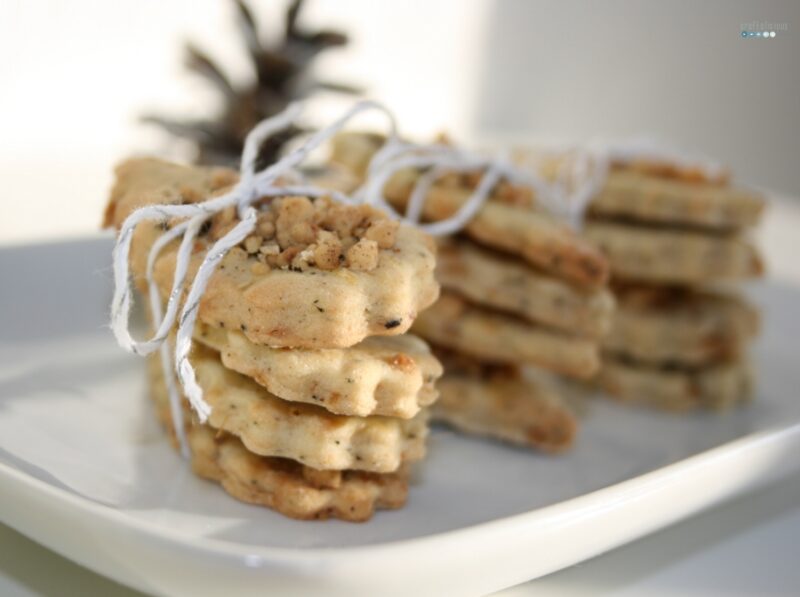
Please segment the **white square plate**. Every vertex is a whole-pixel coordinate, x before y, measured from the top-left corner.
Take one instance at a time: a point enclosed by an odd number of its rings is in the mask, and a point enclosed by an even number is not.
[[[786,286],[765,283],[752,294],[765,311],[765,330],[755,353],[761,381],[754,404],[730,414],[678,416],[625,408],[605,401],[592,401],[574,451],[562,457],[546,457],[494,443],[463,438],[441,429],[432,434],[429,454],[404,510],[378,513],[370,523],[300,522],[232,500],[219,487],[195,478],[168,445],[144,398],[143,362],[118,349],[105,323],[110,287],[110,238],[1,249],[0,263],[0,520],[34,539],[89,568],[144,591],[159,594],[281,594],[324,589],[325,594],[483,594],[563,568],[665,526],[709,506],[800,469],[800,401],[797,397],[800,375],[795,348],[800,333],[799,292]]]

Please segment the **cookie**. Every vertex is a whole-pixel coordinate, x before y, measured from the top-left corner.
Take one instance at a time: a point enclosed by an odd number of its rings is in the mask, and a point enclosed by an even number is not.
[[[596,379],[596,384],[612,397],[623,402],[642,404],[665,410],[676,411],[685,411],[698,409],[725,410],[750,399],[753,383],[751,366],[743,358],[697,368],[686,368],[645,365],[604,353],[603,365]]]
[[[193,471],[199,476],[218,482],[233,497],[246,502],[268,507],[286,516],[299,519],[316,519],[337,518],[349,521],[363,521],[369,519],[376,509],[391,509],[403,507],[408,491],[408,471],[404,468],[394,473],[382,474],[359,471],[327,471],[314,469],[284,458],[258,456],[248,451],[236,437],[204,425],[189,423],[186,427]],[[166,388],[157,359],[151,357],[149,365],[151,392],[159,418],[166,429],[174,435]],[[173,445],[178,445],[173,436]]]
[[[728,168],[701,156],[686,156],[683,152],[654,147],[649,148],[643,147],[618,147],[611,148],[610,163],[612,171],[624,170],[662,179],[674,180],[687,183],[718,186],[729,186],[731,181],[731,173]]]
[[[616,218],[681,226],[693,226],[720,229],[738,229],[755,226],[759,222],[765,206],[764,199],[756,192],[724,185],[711,185],[672,178],[658,177],[646,172],[628,168],[611,170],[600,192],[593,198],[588,210],[589,216]]]
[[[648,363],[666,363],[696,366],[736,358],[744,352],[747,344],[758,332],[759,318],[757,310],[742,299],[726,294],[696,291],[684,288],[657,288],[638,286],[622,286],[615,289],[618,305],[610,331],[601,341],[602,347],[607,351]]]
[[[359,471],[343,471],[335,487],[320,487],[309,481],[308,468],[290,460],[260,457],[246,450],[240,441],[230,436],[217,440],[210,428],[199,426],[189,432],[193,469],[198,475],[220,483],[224,490],[238,500],[270,508],[290,517],[300,519],[316,519],[337,518],[350,521],[367,521],[377,509],[396,509],[402,507],[407,499],[408,487],[407,473],[403,472],[387,474],[366,473]]]
[[[545,272],[580,286],[595,288],[603,286],[608,279],[608,265],[601,254],[572,230],[568,225],[536,207],[532,189],[502,181],[494,190],[490,199],[464,228],[465,235],[488,247],[518,256]],[[453,216],[467,200],[480,180],[480,173],[457,174],[452,172],[433,186],[426,199],[422,215],[426,221],[438,221]],[[379,149],[383,139],[379,137],[357,133],[340,135],[334,141],[332,159],[335,163],[349,167],[356,174],[362,176],[373,153]],[[419,171],[409,169],[396,172],[385,185],[384,196],[398,208],[403,209],[419,177]]]
[[[548,452],[559,452],[569,448],[573,442],[577,427],[575,417],[563,401],[550,389],[531,380],[524,379],[518,370],[481,365],[468,368],[453,366],[446,360],[447,372],[438,384],[442,396],[432,410],[433,420],[447,425],[461,432],[487,437]]]
[[[607,255],[611,265],[614,279],[642,281],[663,284],[681,284],[692,285],[725,280],[740,280],[760,276],[763,272],[763,265],[757,249],[742,236],[734,234],[713,234],[687,229],[671,229],[642,227],[635,224],[588,220],[584,229],[585,235]]]
[[[242,331],[251,342],[279,347],[331,348],[352,346],[370,335],[399,335],[408,329],[417,313],[437,299],[439,289],[434,277],[435,247],[430,237],[415,229],[389,220],[384,213],[370,207],[339,204],[325,198],[288,197],[269,201],[269,208],[261,211],[255,232],[227,254],[213,274],[199,305],[198,318],[208,324]],[[107,222],[117,226],[137,207],[160,203],[198,202],[209,197],[218,178],[229,184],[235,175],[227,171],[180,166],[155,160],[130,160],[117,168],[117,179],[107,211]],[[215,215],[197,242],[189,273],[190,281],[211,244],[238,222],[235,211],[231,209]],[[140,287],[150,246],[159,233],[159,224],[145,223],[138,227],[132,244],[131,265]],[[177,242],[165,249],[155,264],[154,277],[165,299],[170,292],[177,253]]]
[[[195,340],[218,351],[224,366],[253,379],[277,397],[290,401],[315,404],[335,414],[355,416],[381,415],[408,419],[418,414],[421,408],[434,402],[437,397],[434,381],[442,375],[442,367],[423,340],[408,334],[397,336],[367,338],[355,346],[345,349],[288,350],[253,344],[240,332],[197,324]]]
[[[382,135],[365,132],[352,132],[346,131],[336,134],[331,141],[330,148],[329,162],[343,168],[363,180],[370,162],[375,154],[384,144],[386,139]]]
[[[499,253],[492,252],[466,240],[446,241],[440,245],[437,259],[436,276],[443,288],[453,290],[477,304],[487,306],[522,317],[534,323],[539,323],[581,336],[598,337],[606,333],[610,327],[614,304],[613,295],[606,289],[587,290],[576,287],[551,276],[545,275],[530,267],[524,262]]]
[[[196,346],[191,359],[205,398],[212,408],[208,421],[211,426],[240,438],[247,449],[259,455],[290,458],[313,468],[328,470],[354,469],[375,472],[392,472],[397,470],[403,462],[419,460],[424,457],[427,431],[427,411],[423,410],[413,418],[408,420],[385,417],[347,417],[333,414],[318,406],[281,400],[249,378],[224,367],[216,353],[202,346]]]
[[[566,375],[581,378],[589,377],[595,373],[600,365],[596,341],[578,338],[544,328],[535,326],[521,319],[474,305],[455,294],[446,292],[434,306],[420,314],[413,327],[414,332],[433,343],[489,362],[533,364]]]
[[[485,246],[520,257],[530,264],[555,277],[561,278],[577,286],[596,288],[603,286],[607,282],[609,270],[608,264],[601,253],[573,231],[567,224],[544,212],[496,200],[489,200],[464,227],[464,235]],[[471,189],[465,186],[443,185],[435,185],[427,195],[423,210],[423,217],[428,221],[439,221],[452,216],[462,207],[472,193]],[[395,203],[403,206],[407,198],[390,187],[394,180],[390,180],[385,191],[387,197]]]

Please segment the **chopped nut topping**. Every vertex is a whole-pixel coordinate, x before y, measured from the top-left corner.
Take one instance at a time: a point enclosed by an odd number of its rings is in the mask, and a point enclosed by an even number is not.
[[[282,251],[277,243],[271,242],[272,243],[265,244],[260,247],[259,252],[263,255],[268,256],[266,257],[273,256],[277,256]]]
[[[399,224],[387,218],[384,213],[368,205],[344,205],[325,197],[312,200],[306,197],[286,197],[266,201],[268,208],[259,213],[255,231],[242,242],[242,249],[269,268],[287,268],[303,271],[313,268],[329,271],[345,266],[357,271],[370,271],[378,265],[380,250],[392,248],[395,244]],[[214,241],[236,224],[236,209],[227,209],[213,218],[210,235]]]
[[[244,247],[248,254],[254,254],[258,252],[263,242],[263,238],[258,235],[251,235],[246,238],[244,242]]]
[[[379,248],[384,249],[390,248],[394,245],[396,237],[396,232],[400,224],[396,221],[385,219],[373,223],[366,231],[365,238],[376,241]]]
[[[298,246],[290,246],[280,253],[277,257],[275,261],[278,267],[285,268],[289,266],[297,255],[302,252],[302,248]]]
[[[315,236],[313,226],[314,206],[308,198],[302,197],[288,197],[278,203],[277,208],[278,215],[276,224],[278,244],[282,247],[294,245],[307,244],[313,242]]]
[[[276,229],[274,221],[265,215],[259,218],[256,229],[259,234],[266,240],[270,240],[274,238]],[[271,215],[274,215],[270,212],[267,212]]]
[[[342,255],[342,246],[341,242],[336,235],[329,231],[320,231],[317,241],[317,245],[314,251],[314,261],[319,268],[325,270],[332,270],[339,267]]]
[[[350,268],[359,271],[370,271],[376,267],[378,262],[378,244],[373,240],[363,238],[348,249],[346,253],[347,261]]]

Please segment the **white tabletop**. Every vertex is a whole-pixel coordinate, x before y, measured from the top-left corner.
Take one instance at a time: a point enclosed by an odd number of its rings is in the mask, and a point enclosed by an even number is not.
[[[499,593],[505,597],[529,595],[566,596],[603,595],[693,596],[736,595],[800,595],[800,568],[797,556],[797,539],[800,535],[800,480],[798,476],[702,514],[655,534],[571,568]],[[95,574],[36,544],[7,527],[0,525],[0,595],[6,597],[72,595],[101,595],[109,597],[142,595]],[[800,264],[797,259],[797,230],[800,225],[800,203],[781,200],[773,203],[759,235],[771,276],[800,285]]]

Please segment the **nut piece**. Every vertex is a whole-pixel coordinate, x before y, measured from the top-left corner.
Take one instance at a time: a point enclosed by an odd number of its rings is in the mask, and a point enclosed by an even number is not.
[[[321,231],[318,236],[316,247],[313,254],[314,261],[317,267],[323,270],[332,270],[339,267],[340,263],[343,258],[342,253],[342,243],[334,233],[327,231]]]
[[[265,200],[258,216],[255,231],[242,242],[241,249],[270,268],[290,268],[297,271],[305,271],[312,268],[329,271],[341,267],[349,267],[355,270],[370,271],[376,267],[381,249],[390,249],[395,245],[399,223],[391,220],[381,211],[369,205],[344,205],[324,196],[313,200],[301,195]],[[212,228],[215,234],[231,229],[236,222],[235,209],[230,209],[216,216]]]
[[[363,238],[347,250],[347,261],[350,268],[357,271],[370,271],[376,267],[378,262],[378,244],[373,240]]]
[[[245,239],[244,244],[245,251],[249,254],[254,254],[258,252],[262,244],[263,240],[262,236],[256,235],[250,235]]]
[[[276,223],[277,233],[277,240],[281,247],[285,247],[293,245],[308,244],[314,241],[315,234],[311,224],[314,213],[314,207],[309,199],[305,197],[288,197],[278,203],[278,214]]]
[[[365,238],[376,241],[379,248],[384,249],[390,248],[394,245],[396,237],[396,233],[399,226],[399,222],[387,219],[383,219],[372,223],[372,225],[366,230]]]
[[[274,213],[270,211],[260,216],[259,215],[256,231],[266,240],[270,240],[274,238],[276,230],[274,219]]]

